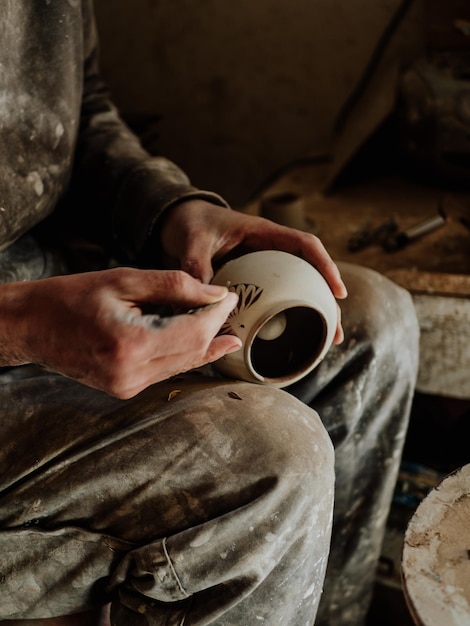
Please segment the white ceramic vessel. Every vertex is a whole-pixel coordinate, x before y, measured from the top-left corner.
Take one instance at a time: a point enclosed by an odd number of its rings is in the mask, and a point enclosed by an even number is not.
[[[225,356],[214,363],[214,367],[222,374],[230,377],[278,387],[285,387],[298,381],[317,366],[330,348],[335,334],[338,313],[336,301],[325,279],[312,265],[293,255],[281,251],[270,250],[250,253],[228,262],[215,274],[212,283],[226,286],[239,295],[239,302],[228,318],[220,332],[234,334],[242,340],[243,345],[240,350]]]

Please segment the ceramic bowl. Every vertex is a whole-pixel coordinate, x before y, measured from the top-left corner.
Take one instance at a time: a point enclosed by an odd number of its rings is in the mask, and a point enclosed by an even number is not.
[[[239,351],[226,355],[213,364],[216,370],[225,376],[262,384],[268,384],[282,388],[297,382],[316,367],[324,357],[332,344],[336,329],[338,312],[336,301],[325,279],[312,265],[293,255],[281,251],[270,250],[250,253],[228,262],[215,274],[212,283],[225,286],[239,295],[239,302],[226,321],[220,332],[239,336],[243,345]]]

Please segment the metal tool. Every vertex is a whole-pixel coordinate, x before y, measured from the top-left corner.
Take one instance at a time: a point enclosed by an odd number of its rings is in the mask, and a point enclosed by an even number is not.
[[[440,207],[437,214],[426,219],[407,229],[385,239],[382,245],[385,250],[389,252],[400,250],[414,240],[437,229],[445,224],[447,217],[442,208]]]

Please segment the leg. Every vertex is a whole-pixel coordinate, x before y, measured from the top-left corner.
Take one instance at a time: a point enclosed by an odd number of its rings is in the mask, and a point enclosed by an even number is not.
[[[335,510],[331,551],[324,591],[316,624],[332,626],[356,626],[363,623],[368,608],[387,518],[402,452],[416,377],[418,356],[418,326],[412,301],[408,293],[374,271],[345,264],[341,268],[350,296],[341,306],[345,330],[345,342],[333,348],[315,372],[292,388],[291,392],[318,411],[335,445],[336,473]]]
[[[9,382],[0,387],[2,414],[0,468],[0,544],[4,557],[0,565],[0,619],[43,618],[89,610],[112,599],[112,623],[119,626],[174,624],[202,625],[210,623],[226,626],[263,622],[305,626],[314,622],[328,554],[333,495],[333,453],[330,440],[315,412],[283,391],[199,376],[181,377],[149,389],[130,401],[119,401],[58,376],[46,375]]]

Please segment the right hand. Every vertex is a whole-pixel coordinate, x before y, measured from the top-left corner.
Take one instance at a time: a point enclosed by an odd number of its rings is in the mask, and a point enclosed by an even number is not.
[[[122,399],[130,398],[152,384],[213,361],[241,347],[240,339],[231,335],[216,335],[237,302],[236,296],[225,288],[204,284],[181,271],[142,270],[127,268],[109,270],[62,276],[21,283],[11,283],[0,286],[0,365],[39,364],[91,387],[101,390]],[[184,313],[163,318],[141,313],[149,305],[169,305],[183,311],[210,305],[215,305],[192,313]]]

